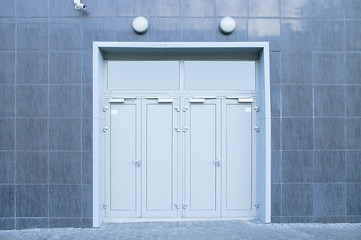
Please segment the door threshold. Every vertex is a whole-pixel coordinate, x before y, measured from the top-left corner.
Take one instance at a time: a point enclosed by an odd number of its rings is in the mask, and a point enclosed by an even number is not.
[[[130,223],[149,222],[181,222],[202,221],[233,221],[256,220],[256,218],[248,217],[244,217],[246,218],[105,218],[104,221],[106,223]]]

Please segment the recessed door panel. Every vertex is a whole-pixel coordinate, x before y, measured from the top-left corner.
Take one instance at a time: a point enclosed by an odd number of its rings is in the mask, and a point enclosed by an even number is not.
[[[143,157],[144,161],[143,172],[143,191],[142,208],[144,217],[172,217],[176,212],[174,205],[176,189],[176,176],[175,172],[176,156],[174,129],[173,127],[175,119],[173,106],[174,102],[159,103],[158,100],[145,100],[143,107]]]
[[[216,162],[218,158],[219,150],[219,143],[218,139],[219,131],[219,103],[215,100],[208,100],[203,103],[190,103],[187,117],[186,136],[186,153],[185,157],[186,165],[186,188],[185,213],[187,217],[215,217],[219,216],[220,210],[219,200],[220,174],[219,168]]]
[[[139,104],[135,102],[128,104],[111,104],[109,109],[110,123],[109,135],[110,153],[110,162],[107,168],[110,177],[109,182],[109,189],[107,191],[109,207],[107,213],[107,217],[131,217],[140,216],[140,173],[136,161],[139,157],[139,137],[140,133],[139,122]]]
[[[236,100],[224,100],[222,108],[223,110],[222,119],[223,147],[222,156],[223,162],[222,177],[223,175],[222,188],[223,194],[222,215],[228,217],[248,215],[252,213],[252,146],[252,103],[240,103]]]

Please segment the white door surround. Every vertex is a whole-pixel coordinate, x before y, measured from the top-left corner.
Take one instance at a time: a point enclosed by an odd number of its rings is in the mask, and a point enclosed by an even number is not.
[[[200,43],[166,42],[94,42],[93,45],[93,226],[98,228],[104,220],[105,212],[104,208],[105,200],[105,162],[104,131],[105,121],[103,109],[105,105],[104,100],[104,82],[106,78],[105,60],[112,59],[149,59],[147,58],[168,59],[186,58],[195,59],[211,59],[215,58],[219,59],[226,58],[248,60],[256,61],[256,79],[258,86],[258,126],[259,131],[258,135],[257,166],[257,193],[259,209],[257,217],[264,222],[268,223],[271,219],[271,119],[270,96],[269,57],[269,46],[267,42],[234,42],[230,43],[218,42],[213,43],[207,42]]]

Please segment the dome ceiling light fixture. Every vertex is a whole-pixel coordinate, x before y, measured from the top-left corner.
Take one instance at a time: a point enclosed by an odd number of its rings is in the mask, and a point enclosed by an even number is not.
[[[148,30],[149,24],[147,18],[146,18],[142,16],[137,16],[139,17],[134,18],[132,24],[132,26],[135,32],[139,34],[143,34],[144,33]]]
[[[235,30],[236,26],[236,22],[233,17],[227,16],[221,19],[219,26],[220,30],[223,34],[228,35],[232,33]]]

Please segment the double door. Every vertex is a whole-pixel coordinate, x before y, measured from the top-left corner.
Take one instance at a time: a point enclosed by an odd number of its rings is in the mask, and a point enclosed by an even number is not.
[[[106,134],[107,161],[106,172],[106,217],[111,218],[146,217],[251,217],[256,216],[255,173],[255,137],[252,129],[254,114],[251,100],[234,98],[206,96],[207,97],[157,97],[115,98],[110,99],[106,119],[108,130]]]

